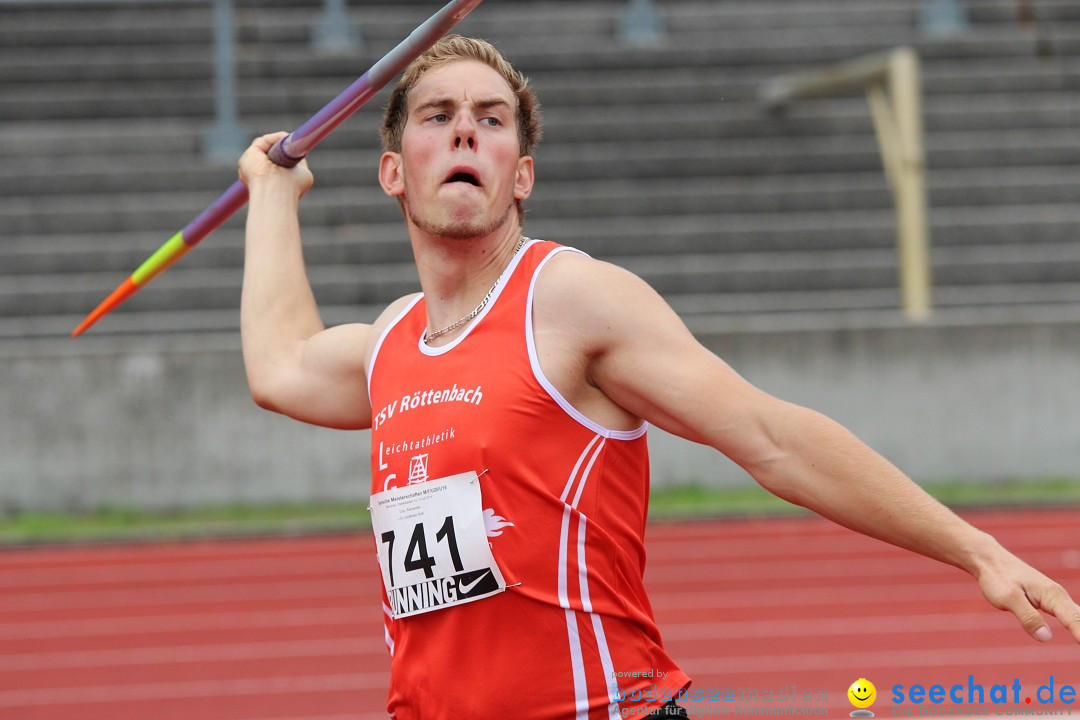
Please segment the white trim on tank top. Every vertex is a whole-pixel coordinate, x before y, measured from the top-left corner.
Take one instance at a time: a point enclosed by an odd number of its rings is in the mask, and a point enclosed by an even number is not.
[[[538,240],[531,240],[518,251],[500,276],[493,293],[483,310],[465,326],[465,330],[459,335],[444,346],[432,347],[423,342],[427,327],[417,339],[418,348],[422,354],[433,357],[442,355],[450,351],[463,341],[475,327],[479,325],[488,312],[492,309],[505,287],[510,277],[530,246],[538,242]]]
[[[526,338],[531,367],[535,378],[555,402],[572,418],[587,428],[606,438],[620,440],[633,440],[642,437],[648,429],[648,423],[644,421],[640,427],[630,430],[613,430],[605,427],[587,417],[564,398],[542,371],[535,346],[534,338],[532,312],[536,282],[543,268],[550,259],[560,252],[565,251],[576,252],[587,256],[586,253],[571,247],[562,246],[552,249],[535,270],[531,281],[526,306]]]
[[[423,297],[421,293],[411,300],[406,306],[387,326],[380,335],[376,343],[369,366],[367,369],[367,379],[368,397],[371,398],[371,378],[375,367],[375,363],[382,345],[389,333],[412,309],[415,305]]]

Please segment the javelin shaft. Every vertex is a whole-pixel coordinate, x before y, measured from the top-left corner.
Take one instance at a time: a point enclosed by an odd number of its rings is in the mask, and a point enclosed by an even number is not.
[[[348,88],[272,149],[270,155],[276,164],[291,167],[301,159],[335,128],[363,105],[380,89],[475,8],[483,0],[454,0],[418,27],[405,39],[373,65],[369,70]]]
[[[280,166],[293,167],[340,124],[358,110],[396,75],[471,12],[483,0],[451,0],[378,61],[356,81],[291,134],[279,141],[268,153],[271,160]],[[244,206],[248,200],[248,191],[242,182],[238,181],[148,259],[88,315],[72,333],[72,337],[77,337],[176,261]]]

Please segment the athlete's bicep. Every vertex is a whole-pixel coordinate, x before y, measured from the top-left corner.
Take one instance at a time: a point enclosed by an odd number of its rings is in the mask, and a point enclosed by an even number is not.
[[[615,403],[652,424],[690,440],[712,446],[742,464],[752,463],[770,450],[767,419],[786,405],[746,381],[721,359],[698,342],[667,303],[645,281],[618,267],[594,261],[594,267],[585,269],[593,279],[577,302],[581,319],[588,360],[588,379]]]
[[[276,364],[269,380],[261,386],[261,392],[252,391],[257,403],[262,407],[311,424],[342,429],[362,429],[370,426],[371,415],[364,364],[366,350],[372,326],[365,324],[350,324],[329,328],[294,346],[284,359]]]

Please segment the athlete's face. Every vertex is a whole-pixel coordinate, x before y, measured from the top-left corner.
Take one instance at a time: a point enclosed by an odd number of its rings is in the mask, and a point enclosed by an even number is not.
[[[388,195],[401,197],[408,221],[427,233],[441,237],[469,238],[487,235],[516,220],[516,201],[527,199],[533,184],[532,157],[520,157],[516,122],[516,100],[509,86],[497,72],[479,61],[453,61],[427,72],[410,92],[401,153],[385,152],[380,165],[380,181]]]

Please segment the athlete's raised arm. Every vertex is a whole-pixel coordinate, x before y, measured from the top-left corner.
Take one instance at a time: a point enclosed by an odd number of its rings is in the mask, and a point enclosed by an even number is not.
[[[1008,552],[994,538],[964,522],[842,426],[819,413],[780,400],[751,385],[695,339],[675,313],[645,282],[620,268],[579,255],[564,253],[538,283],[535,310],[537,329],[548,325],[556,317],[574,317],[572,343],[578,347],[587,380],[622,409],[687,439],[712,446],[742,466],[767,490],[847,527],[966,570],[976,577],[986,599],[996,607],[1012,611],[1029,634],[1043,641],[1051,634],[1039,610],[1055,616],[1080,642],[1080,609],[1060,586]]]
[[[260,406],[313,424],[346,429],[358,429],[370,426],[370,405],[367,392],[364,364],[371,325],[355,324],[326,329],[321,320],[306,273],[302,254],[298,210],[300,199],[314,180],[305,160],[291,170],[274,165],[265,154],[273,144],[287,133],[277,133],[257,138],[239,160],[239,173],[249,192],[243,288],[241,304],[241,331],[245,367],[251,394]]]

